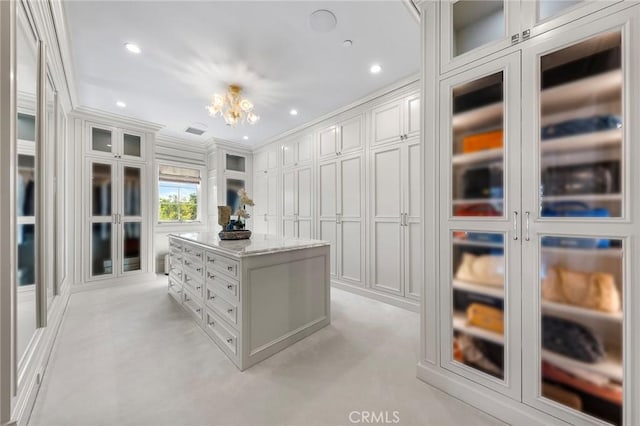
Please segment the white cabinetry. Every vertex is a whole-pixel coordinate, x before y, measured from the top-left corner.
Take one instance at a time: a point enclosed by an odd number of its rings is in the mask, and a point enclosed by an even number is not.
[[[418,299],[422,283],[421,272],[422,263],[420,205],[421,195],[420,176],[420,146],[419,139],[415,138],[404,143],[395,144],[372,150],[370,163],[372,170],[370,184],[371,201],[370,210],[371,243],[370,254],[370,284],[375,289],[391,293],[395,295]]]
[[[528,39],[511,46],[490,43],[468,50],[483,60],[457,65],[456,73],[447,73],[455,60],[443,56],[434,64],[432,55],[457,28],[443,20],[444,31],[436,31],[431,20],[438,9],[449,19],[457,14],[455,9],[475,2],[425,3],[423,9],[425,36],[425,95],[438,98],[437,107],[426,110],[425,126],[435,126],[436,146],[425,154],[425,187],[429,194],[440,194],[435,208],[425,199],[425,217],[437,217],[426,231],[426,261],[437,258],[438,264],[425,266],[422,330],[425,340],[418,376],[510,423],[640,424],[638,396],[640,337],[624,331],[637,320],[640,294],[633,289],[639,273],[634,267],[640,233],[640,197],[636,197],[640,174],[632,165],[640,161],[637,152],[629,148],[640,134],[637,99],[640,56],[636,45],[640,39],[640,4],[621,2],[580,2],[548,16],[544,38],[531,31]],[[596,287],[605,288],[606,299],[585,295]],[[389,216],[399,213],[389,205],[384,206]],[[524,15],[534,6],[518,4]],[[388,163],[399,161],[389,153]],[[510,4],[504,10],[516,10]]]
[[[313,140],[314,142],[313,134],[304,134],[306,135],[297,136],[293,139],[287,141],[282,144],[282,164],[283,168],[292,167],[311,163],[313,159]]]
[[[279,216],[278,207],[281,194],[279,183],[279,175],[278,158],[281,151],[278,144],[273,144],[268,147],[254,154],[254,158],[255,172],[253,176],[253,199],[255,204],[252,215],[253,224],[252,231],[262,234],[276,235],[279,233],[278,229]]]
[[[364,142],[364,132],[363,128],[364,122],[362,115],[358,115],[349,119],[342,121],[335,125],[320,130],[318,134],[319,154],[319,159],[327,159],[361,150]]]
[[[384,104],[373,109],[371,113],[372,120],[371,139],[372,145],[378,145],[384,143],[402,141],[420,135],[420,98],[419,94],[415,93],[407,96]]]
[[[365,245],[364,230],[364,171],[363,158],[361,154],[341,158],[333,161],[321,163],[319,167],[319,239],[331,242],[331,276],[345,283],[360,286],[364,285],[364,249]]]
[[[283,236],[309,239],[313,237],[313,203],[312,198],[314,193],[313,188],[313,175],[311,166],[290,169],[284,170],[282,180],[282,194],[283,204],[282,206]]]
[[[144,133],[96,123],[87,123],[85,140],[87,144],[86,151],[90,155],[98,157],[122,159],[137,161],[144,161],[146,148],[145,143],[145,137]]]

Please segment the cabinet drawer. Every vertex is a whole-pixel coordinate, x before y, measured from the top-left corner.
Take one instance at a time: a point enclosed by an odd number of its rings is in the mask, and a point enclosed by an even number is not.
[[[238,262],[215,254],[207,251],[206,256],[206,263],[208,270],[213,269],[232,278],[238,279],[239,271],[239,264]]]
[[[169,251],[178,253],[182,252],[183,248],[183,244],[177,240],[173,239],[170,239],[169,242]]]
[[[182,303],[183,296],[182,295],[183,290],[182,288],[182,284],[178,281],[175,280],[170,277],[169,276],[168,283],[168,293],[175,299],[180,303]]]
[[[177,266],[181,267],[182,265],[183,258],[182,254],[170,253],[169,260],[170,266]]]
[[[171,267],[170,271],[169,272],[169,277],[181,283],[182,282],[183,274],[182,270],[179,268]]]
[[[218,274],[217,270],[208,268],[206,274],[206,278],[205,280],[208,285],[212,284],[216,286],[221,294],[227,296],[227,299],[231,298],[231,300],[239,300],[239,288],[237,281],[228,278],[224,276]]]
[[[208,308],[212,310],[232,324],[237,326],[239,317],[237,305],[228,301],[220,295],[220,290],[217,285],[210,283],[206,285],[205,302]]]
[[[192,276],[193,275],[201,277],[203,276],[203,268],[202,264],[189,258],[184,257],[183,262],[183,270],[186,272],[190,272]]]
[[[189,290],[188,292],[185,287],[183,290],[183,305],[189,314],[200,324],[202,323],[203,315],[203,308],[201,300],[196,297]]]
[[[202,264],[203,254],[203,250],[200,248],[195,246],[189,245],[185,245],[183,249],[183,252],[185,256],[185,262],[187,259],[187,257],[191,258],[193,261]]]
[[[188,288],[196,297],[203,298],[203,281],[201,277],[193,274],[189,272],[184,272],[184,286]]]
[[[220,346],[224,349],[228,349],[233,355],[237,355],[237,333],[227,326],[221,318],[210,309],[206,309],[205,316],[205,330],[214,340]]]

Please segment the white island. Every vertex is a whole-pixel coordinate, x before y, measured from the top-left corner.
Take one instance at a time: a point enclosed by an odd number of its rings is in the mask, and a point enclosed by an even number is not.
[[[286,238],[257,234],[249,240],[220,241],[216,233],[186,233],[169,236],[170,249],[169,292],[186,310],[241,371],[311,334],[330,323],[330,269],[329,242]]]

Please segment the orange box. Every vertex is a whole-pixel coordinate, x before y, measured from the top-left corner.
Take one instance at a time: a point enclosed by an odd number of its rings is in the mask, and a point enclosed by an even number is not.
[[[463,138],[462,149],[463,153],[468,153],[491,149],[494,148],[499,148],[503,146],[503,129],[495,131],[487,132],[473,135]]]

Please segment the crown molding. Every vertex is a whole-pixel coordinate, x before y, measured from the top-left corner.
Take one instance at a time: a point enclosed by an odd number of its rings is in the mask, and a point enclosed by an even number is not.
[[[421,19],[420,8],[420,4],[424,0],[404,0],[402,1],[405,6],[406,6],[408,11],[411,15],[416,21],[418,23],[420,23]]]
[[[82,118],[97,120],[105,120],[111,123],[114,123],[123,127],[132,127],[138,130],[156,132],[163,128],[164,125],[148,121],[111,113],[102,110],[86,107],[77,107],[71,113],[71,115]]]
[[[313,127],[363,105],[367,104],[392,93],[395,97],[411,91],[419,89],[420,74],[418,73],[400,80],[390,85],[384,87],[354,102],[301,125],[272,137],[264,141],[248,148],[252,151],[256,151],[272,143],[289,137],[299,132],[309,130]]]
[[[250,154],[253,152],[253,148],[250,146],[222,139],[214,138],[208,140],[211,150],[219,148],[227,149],[243,153]]]
[[[161,134],[157,134],[155,138],[155,145],[162,145],[170,147],[178,147],[185,150],[195,152],[202,153],[207,151],[209,144],[207,141],[194,141],[180,138],[168,135]]]

